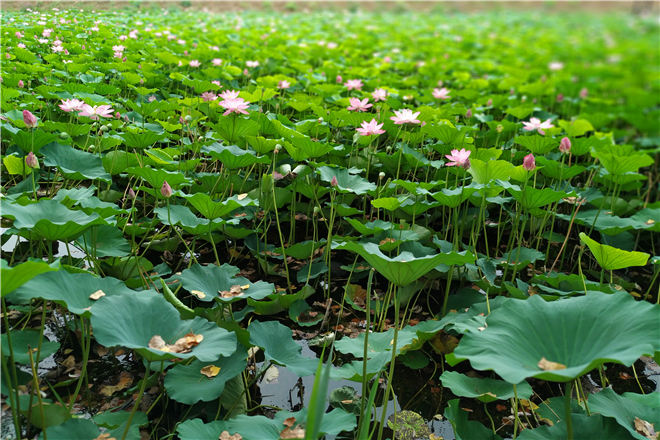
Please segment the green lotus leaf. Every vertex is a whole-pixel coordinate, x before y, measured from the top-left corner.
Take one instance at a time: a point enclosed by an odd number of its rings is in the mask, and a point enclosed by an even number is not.
[[[228,117],[222,117],[218,123],[213,126],[214,130],[225,140],[231,144],[236,144],[238,140],[245,136],[254,136],[259,134],[260,125],[256,122],[251,120],[232,115]]]
[[[524,147],[528,150],[537,155],[544,155],[551,151],[559,145],[559,140],[549,137],[538,135],[530,135],[528,136],[517,136],[514,140],[515,143]]]
[[[42,274],[36,277],[17,289],[14,293],[10,294],[8,298],[11,302],[21,304],[26,303],[35,298],[40,298],[56,302],[67,308],[70,312],[88,317],[90,316],[89,309],[98,302],[88,297],[99,290],[104,292],[107,297],[120,293],[133,292],[120,281],[110,277],[100,278],[88,273],[70,273],[64,270]]]
[[[360,398],[354,388],[349,386],[344,386],[332,390],[329,396],[329,403],[334,408],[340,408],[348,413],[352,413],[356,415],[360,415]]]
[[[450,208],[454,208],[458,207],[461,203],[468,199],[472,194],[479,190],[474,187],[461,187],[453,189],[442,189],[441,191],[431,194],[442,206],[446,206]]]
[[[179,205],[169,205],[169,213],[167,206],[154,209],[154,211],[161,223],[169,225],[178,225],[185,231],[194,235],[207,235],[211,232],[220,229],[228,223],[223,220],[209,220],[205,218],[198,218],[187,206]]]
[[[14,227],[21,229],[27,229],[49,241],[61,240],[69,241],[77,237],[90,227],[96,225],[104,225],[108,223],[97,214],[88,215],[81,211],[70,210],[56,200],[43,199],[38,202],[24,206],[14,203],[2,203],[3,217],[14,218]]]
[[[143,149],[148,148],[152,146],[157,142],[165,139],[165,135],[156,133],[150,130],[146,130],[141,133],[133,133],[127,132],[120,135],[127,147],[138,149]]]
[[[276,413],[273,419],[263,416],[254,416],[240,415],[236,418],[225,421],[218,421],[204,424],[201,419],[188,420],[178,425],[177,432],[181,440],[215,439],[220,437],[221,433],[225,431],[232,435],[237,433],[241,435],[243,440],[280,440],[280,434],[287,426],[283,424],[286,419],[293,418],[297,427],[300,423],[304,428],[307,417],[307,409],[305,408],[298,412],[280,411]],[[320,424],[320,435],[336,435],[343,431],[351,431],[356,425],[356,416],[339,409],[335,409],[324,414]]]
[[[98,438],[100,435],[100,428],[90,420],[81,418],[72,418],[57,426],[47,427],[45,433],[47,438],[52,439],[87,440]],[[44,440],[44,433],[40,433],[39,440]]]
[[[645,253],[632,251],[625,251],[611,246],[603,245],[590,238],[584,233],[580,233],[580,239],[587,245],[601,267],[606,270],[616,270],[636,266],[645,266],[651,255]]]
[[[247,206],[257,206],[257,201],[243,195],[235,195],[221,202],[217,202],[208,195],[204,193],[195,193],[195,194],[183,196],[199,211],[201,215],[208,219],[213,220],[227,216],[236,209]]]
[[[344,168],[336,167],[322,166],[317,169],[317,172],[320,176],[322,181],[329,183],[336,177],[337,183],[336,187],[339,192],[361,195],[365,194],[376,189],[376,185],[357,175],[350,174],[348,169]]]
[[[586,168],[584,166],[576,165],[570,166],[564,165],[560,162],[540,156],[535,159],[536,163],[539,167],[542,175],[549,178],[559,180],[569,180],[583,172]]]
[[[463,374],[453,371],[446,371],[439,377],[444,387],[450,388],[453,394],[464,397],[475,398],[484,403],[492,402],[498,400],[507,400],[514,397],[517,392],[517,397],[523,399],[529,399],[533,393],[532,387],[525,381],[516,385],[516,393],[514,393],[513,385],[507,382],[500,380],[488,378],[481,378],[469,377]]]
[[[104,427],[110,429],[116,429],[123,425],[127,421],[131,414],[131,411],[120,411],[112,412],[110,410],[96,414],[92,419],[98,426]],[[148,424],[148,418],[147,414],[141,411],[136,411],[133,418],[132,423],[135,426],[140,427]]]
[[[430,429],[423,418],[417,413],[408,410],[404,410],[395,413],[388,417],[388,426],[394,431],[395,439],[398,440],[414,440],[420,438],[427,438],[431,433]]]
[[[445,418],[449,420],[454,430],[454,433],[456,440],[502,440],[502,438],[480,423],[475,421],[468,421],[468,413],[459,406],[459,399],[453,399],[448,402],[448,407],[445,409],[444,414]]]
[[[30,361],[29,350],[34,350],[33,355],[33,360],[38,361],[36,350],[39,345],[39,340],[41,334],[39,330],[26,329],[24,330],[11,330],[11,347],[13,351],[14,361],[23,364],[31,365]],[[60,342],[50,341],[44,336],[41,347],[40,358],[41,360],[57,352],[60,347]],[[0,335],[2,346],[2,354],[8,357],[10,353],[7,333]]]
[[[217,159],[229,169],[234,169],[248,167],[258,163],[270,163],[271,159],[267,156],[257,156],[255,152],[249,150],[245,150],[235,145],[224,146],[218,143],[211,144],[213,145],[203,147],[202,151],[209,154],[213,158]]]
[[[283,249],[281,248],[277,248],[273,251],[279,254],[286,253],[287,257],[291,257],[296,259],[303,260],[309,259],[313,252],[324,246],[327,242],[326,238],[318,241],[308,240],[298,243],[292,245]]]
[[[460,252],[442,253],[434,255],[427,255],[420,257],[416,257],[413,253],[405,251],[400,253],[397,257],[391,258],[383,254],[376,243],[367,243],[363,244],[354,242],[347,242],[341,243],[333,242],[332,249],[344,249],[357,253],[363,258],[381,274],[391,282],[399,286],[404,286],[413,282],[425,275],[438,265],[443,264],[451,265],[456,264],[464,264],[470,262],[474,262],[474,256],[468,252]]]
[[[640,168],[649,166],[654,164],[655,160],[651,156],[644,154],[621,155],[615,154],[610,154],[599,151],[595,152],[592,152],[592,156],[598,158],[604,168],[613,176],[621,176],[630,172],[637,172]]]
[[[517,247],[501,256],[499,263],[503,265],[507,264],[511,266],[515,266],[519,269],[522,267],[526,266],[539,260],[545,260],[545,254],[535,249],[523,247]]]
[[[301,355],[302,347],[295,342],[292,338],[293,333],[291,329],[283,325],[276,321],[271,321],[265,322],[253,321],[248,328],[250,335],[250,343],[263,349],[267,360],[269,360],[279,365],[286,366],[288,370],[301,377],[312,375],[316,372],[318,365],[318,360],[314,358],[309,358]]]
[[[113,226],[107,225],[100,225],[100,226],[88,229],[84,234],[78,237],[75,241],[78,246],[89,255],[97,258],[110,257],[122,257],[130,254],[131,250],[130,243],[124,237],[121,230]]]
[[[299,325],[304,326],[313,326],[322,320],[324,316],[323,313],[317,313],[316,315],[312,316],[307,313],[311,308],[307,302],[303,300],[296,300],[289,309],[289,317],[295,322]]]
[[[58,138],[57,134],[48,133],[42,130],[37,129],[32,132],[24,131],[18,131],[11,134],[12,140],[26,153],[31,151],[36,154],[38,152],[45,146],[53,142]],[[22,115],[21,120],[22,122]]]
[[[656,427],[660,427],[660,404],[656,393],[644,395],[636,395],[633,393],[625,393],[621,395],[616,394],[612,389],[605,389],[589,397],[589,407],[592,412],[600,413],[603,417],[614,418],[619,425],[627,430],[633,438],[645,440],[649,439],[635,430],[635,421],[637,418],[652,424]]]
[[[377,235],[384,231],[392,229],[394,226],[391,222],[387,222],[380,220],[376,220],[372,222],[363,223],[356,219],[346,218],[345,221],[352,225],[361,236]]]
[[[567,214],[556,214],[556,217],[570,222],[573,218],[574,223],[589,227],[593,225],[594,229],[603,234],[610,236],[618,235],[620,233],[632,229],[646,229],[649,225],[644,221],[633,218],[622,218],[617,216],[602,213],[598,215],[598,209],[579,210],[575,216]]]
[[[221,267],[213,265],[204,266],[196,264],[185,270],[177,277],[180,279],[184,288],[191,292],[202,301],[207,302],[216,300],[222,303],[229,303],[238,301],[243,299],[250,298],[257,300],[262,299],[275,292],[275,285],[262,281],[254,283],[243,277],[235,277],[241,270],[237,268],[224,263]],[[241,286],[240,295],[224,297],[219,293],[224,291],[229,292],[233,286]]]
[[[512,185],[507,187],[507,191],[527,210],[538,208],[551,204],[569,196],[570,195],[562,191],[557,191],[551,188],[547,188],[539,189],[529,186],[522,190],[518,187]]]
[[[6,260],[0,259],[0,268],[1,293],[2,297],[12,292],[42,273],[59,270],[60,263],[59,259],[54,262],[50,265],[43,261],[29,261],[10,267]]]
[[[190,181],[182,173],[176,172],[169,172],[163,169],[158,169],[158,170],[148,167],[138,168],[140,167],[131,167],[125,171],[130,175],[140,177],[150,184],[152,188],[156,189],[157,194],[160,196],[160,190],[166,180],[173,189],[181,186],[185,186],[190,184]]]
[[[247,298],[248,305],[254,307],[254,313],[262,315],[273,315],[288,309],[297,300],[306,299],[315,293],[315,289],[307,284],[297,292],[292,294],[285,294],[278,292],[267,296],[266,299],[258,300],[251,298]],[[299,273],[303,272],[306,278],[306,272],[300,271]]]
[[[71,180],[84,180],[86,179],[99,180],[110,183],[112,176],[104,170],[102,159],[96,155],[75,149],[67,145],[61,145],[56,143],[52,143],[43,147],[40,152],[44,155],[44,165],[48,166],[57,167],[64,176]]]
[[[236,349],[236,335],[200,317],[196,317],[192,320],[181,320],[179,312],[161,295],[152,291],[145,291],[120,294],[101,298],[93,308],[91,320],[97,342],[107,347],[120,346],[134,349],[147,360],[152,362],[179,358],[186,359],[195,357],[201,361],[215,362],[220,356],[230,356]],[[170,345],[190,333],[203,336],[203,340],[188,353],[172,353],[149,347],[150,342],[154,336],[159,336]]]
[[[330,373],[330,378],[336,381],[347,380],[356,382],[360,382],[363,380],[364,368],[364,361],[360,360],[360,361],[357,360],[352,362],[344,364],[338,368],[334,368]],[[375,376],[380,373],[391,360],[391,352],[388,351],[375,354],[375,355],[367,360],[367,367],[366,376],[367,380],[371,380]]]
[[[479,370],[493,370],[509,383],[519,383],[530,377],[552,381],[564,382],[573,380],[605,362],[615,362],[629,366],[643,355],[651,355],[660,350],[660,329],[656,324],[660,316],[660,306],[635,301],[633,297],[625,293],[607,294],[592,291],[589,295],[551,302],[547,302],[537,294],[526,300],[509,300],[487,317],[487,327],[483,331],[466,333],[453,354],[460,360],[469,359],[472,366]],[[596,326],[593,322],[607,322],[607,326]],[[561,365],[544,364],[543,360]]]
[[[177,365],[168,371],[165,380],[165,386],[168,394],[172,399],[185,404],[191,405],[201,401],[207,402],[216,399],[221,396],[228,381],[241,374],[246,369],[248,356],[246,350],[240,346],[235,353],[228,357],[221,357],[217,360],[212,362],[204,362],[196,360],[187,365]],[[209,372],[205,375],[202,370],[217,366],[218,370]],[[211,377],[207,376],[216,373]]]
[[[476,159],[471,160],[471,166],[468,172],[472,175],[474,183],[481,184],[487,184],[495,180],[508,181],[511,177],[511,175],[515,167],[509,161],[499,160],[490,160],[486,162]]]
[[[614,439],[621,440],[631,438],[622,427],[618,425],[613,420],[595,413],[590,416],[581,414],[572,414],[572,431],[574,439],[587,440],[595,440]],[[550,427],[546,426],[542,426],[532,429],[525,429],[518,437],[518,439],[525,440],[564,440],[568,438],[566,423],[562,419],[554,425]],[[646,439],[647,438],[639,436],[634,438]]]

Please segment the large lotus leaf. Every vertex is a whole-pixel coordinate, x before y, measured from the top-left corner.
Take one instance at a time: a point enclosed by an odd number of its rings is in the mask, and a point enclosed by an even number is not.
[[[236,335],[200,317],[196,317],[192,320],[181,320],[179,312],[161,295],[152,291],[133,292],[101,298],[93,309],[91,320],[97,342],[107,347],[120,346],[134,349],[149,361],[159,361],[178,358],[185,359],[195,357],[201,361],[215,361],[221,356],[230,356],[236,349]],[[203,340],[188,353],[171,353],[148,347],[153,336],[159,335],[167,344],[172,344],[189,333],[203,336]]]
[[[495,180],[499,180],[506,181],[510,180],[513,171],[515,167],[510,162],[502,160],[490,160],[486,162],[476,159],[471,160],[471,165],[468,171],[473,176],[473,182],[479,184],[487,184]]]
[[[606,270],[616,270],[636,266],[645,266],[651,256],[645,253],[633,251],[625,251],[611,246],[603,245],[590,238],[584,233],[580,233],[580,239],[587,245],[601,267]]]
[[[245,150],[235,145],[224,146],[218,143],[211,144],[213,145],[203,147],[202,151],[209,154],[213,158],[217,159],[229,169],[234,169],[248,167],[258,163],[270,163],[271,159],[267,156],[257,156],[255,152],[249,150]]]
[[[440,377],[443,386],[451,389],[452,393],[458,396],[474,398],[486,403],[498,400],[507,400],[516,396],[522,399],[529,399],[533,393],[532,387],[525,381],[517,384],[515,394],[512,384],[498,379],[470,377],[466,375],[453,371],[445,371]]]
[[[100,435],[100,428],[90,420],[82,418],[73,418],[60,425],[48,427],[45,432],[48,439],[86,440],[97,439]],[[43,432],[39,437],[40,440],[45,438]]]
[[[196,264],[191,267],[183,271],[179,277],[182,283],[183,287],[192,293],[202,301],[208,302],[214,299],[224,303],[229,303],[248,298],[257,300],[262,299],[275,292],[275,285],[263,281],[251,282],[247,278],[241,277],[235,277],[241,269],[225,264],[219,267],[214,265],[203,266]],[[241,286],[241,291],[240,295],[225,298],[219,295],[220,292],[231,290],[232,286]]]
[[[615,362],[629,366],[642,355],[651,355],[660,350],[660,328],[656,325],[660,317],[660,306],[635,301],[633,297],[625,293],[607,294],[592,291],[589,295],[551,302],[547,302],[539,295],[535,295],[526,300],[509,300],[487,317],[487,329],[475,333],[467,332],[453,353],[460,360],[469,359],[472,366],[479,370],[493,370],[509,383],[519,383],[532,376],[543,380],[564,382],[575,379],[605,362]],[[542,363],[542,359],[560,365]]]
[[[254,313],[262,315],[271,315],[276,314],[288,309],[296,301],[306,299],[315,293],[315,289],[308,284],[298,291],[298,292],[291,294],[276,293],[268,295],[266,299],[258,301],[249,297],[247,300],[249,306],[254,307]],[[304,270],[298,273],[304,272]]]
[[[169,370],[165,378],[165,385],[168,395],[173,399],[182,403],[191,405],[200,401],[211,401],[221,396],[228,381],[241,374],[247,366],[247,351],[241,346],[236,352],[228,357],[221,357],[217,360],[212,362],[204,362],[197,360],[188,365],[177,365]]]
[[[303,428],[307,419],[307,409],[305,408],[298,412],[278,411],[272,419],[261,415],[255,416],[240,415],[233,419],[225,421],[218,421],[205,424],[199,419],[186,420],[177,427],[177,432],[181,440],[188,440],[211,439],[219,438],[224,431],[228,431],[229,435],[239,434],[243,440],[277,440],[281,438],[280,434],[287,426],[284,421],[293,417],[295,427],[302,423]],[[334,436],[343,431],[350,431],[356,427],[356,418],[354,414],[350,414],[340,409],[335,409],[330,412],[324,414],[320,424],[320,437],[326,434]]]
[[[356,219],[348,218],[343,219],[351,224],[361,236],[377,235],[384,231],[392,229],[394,226],[391,222],[387,222],[382,220],[376,220],[372,222],[363,223]]]
[[[235,195],[221,202],[216,202],[208,195],[204,193],[195,193],[195,194],[183,196],[206,218],[212,220],[226,216],[236,209],[247,206],[257,206],[257,201],[244,195]]]
[[[309,259],[313,252],[322,247],[327,243],[327,239],[322,239],[319,241],[308,240],[298,243],[296,243],[284,249],[286,256],[301,260]],[[283,254],[283,248],[276,248],[274,252],[278,254]]]
[[[460,187],[453,189],[442,189],[441,191],[431,194],[435,199],[440,202],[442,206],[446,206],[450,208],[454,208],[458,207],[461,203],[468,199],[472,194],[479,189],[472,187]]]
[[[137,167],[127,168],[126,172],[130,175],[140,177],[149,183],[152,188],[156,189],[159,196],[160,196],[159,190],[162,188],[164,182],[167,181],[172,188],[176,188],[182,185],[189,185],[190,183],[189,179],[185,177],[182,173],[176,172],[169,172],[163,169],[159,169],[157,170],[149,167],[139,168]]]
[[[13,352],[15,362],[30,365],[30,357],[29,352],[31,348],[33,351],[33,360],[37,361],[36,354],[36,350],[39,346],[40,330],[24,329],[26,330],[12,330],[10,335],[11,339],[11,345]],[[60,342],[50,341],[44,336],[41,347],[40,358],[43,359],[57,352],[60,346]],[[10,353],[7,334],[5,333],[0,336],[2,343],[2,353],[8,357]]]
[[[601,440],[610,439],[623,440],[631,438],[624,429],[611,419],[595,414],[588,416],[581,414],[572,414],[572,426],[573,438],[577,440]],[[566,440],[568,437],[566,424],[562,419],[554,425],[550,427],[546,426],[542,426],[532,429],[525,429],[518,437],[518,439],[525,440]],[[591,408],[591,397],[588,402]],[[634,437],[636,438],[645,439],[645,437]]]
[[[100,278],[88,273],[71,273],[61,270],[56,272],[45,273],[33,279],[8,296],[9,300],[14,303],[25,303],[34,298],[40,298],[53,301],[67,308],[70,312],[88,317],[90,316],[89,308],[98,303],[88,297],[100,289],[108,296],[131,291],[120,280],[110,277]]]
[[[31,151],[35,153],[39,152],[42,147],[51,143],[58,138],[57,134],[48,133],[38,129],[30,132],[24,131],[17,131],[11,135],[12,139],[23,151],[27,153]]]
[[[539,167],[542,174],[546,177],[558,180],[569,180],[581,173],[586,169],[584,166],[576,165],[570,166],[564,165],[560,162],[540,156],[536,158],[536,163]]]
[[[528,136],[519,136],[514,139],[515,143],[524,147],[528,150],[537,155],[544,155],[552,150],[559,145],[559,141],[550,137],[548,137],[537,135],[532,135]]]
[[[404,286],[413,282],[425,275],[438,265],[443,264],[451,265],[458,264],[462,264],[474,262],[474,256],[468,252],[458,252],[442,253],[434,255],[427,255],[420,257],[416,257],[412,252],[401,252],[397,257],[391,258],[383,254],[380,250],[378,245],[374,243],[367,243],[363,244],[354,242],[337,243],[333,242],[332,249],[345,249],[357,253],[363,258],[381,274],[391,282],[399,286]]]
[[[556,217],[565,220],[569,222],[573,220],[577,224],[590,227],[593,225],[594,229],[605,235],[612,236],[631,229],[646,229],[648,225],[646,221],[642,222],[634,218],[623,218],[613,215],[601,213],[599,215],[597,209],[590,209],[588,210],[581,210],[577,212],[574,217],[570,214],[556,214]]]
[[[259,321],[253,321],[248,328],[250,335],[250,343],[263,349],[267,360],[269,360],[280,365],[286,366],[288,370],[301,377],[307,376],[315,374],[318,366],[318,360],[314,358],[309,358],[301,355],[302,347],[295,342],[292,338],[292,330],[276,321],[261,322]]]
[[[599,413],[604,416],[613,418],[635,438],[642,440],[646,440],[648,438],[635,431],[635,419],[638,418],[649,423],[654,425],[656,428],[660,428],[660,410],[658,403],[659,401],[657,393],[645,395],[633,395],[633,393],[624,393],[622,396],[617,394],[611,389],[605,389],[589,397],[589,407],[592,412]]]
[[[341,367],[332,369],[330,373],[331,379],[337,381],[346,380],[360,382],[362,381],[364,372],[364,361],[359,361],[357,360],[352,362],[343,364]],[[391,360],[391,353],[388,351],[379,353],[367,359],[367,367],[366,376],[369,381],[371,379],[376,375],[382,371]]]
[[[361,195],[365,194],[370,191],[374,191],[377,186],[366,179],[354,174],[350,174],[347,168],[323,166],[317,169],[317,172],[324,182],[331,183],[332,179],[336,177],[337,183],[336,187],[340,192]]]
[[[538,208],[548,205],[569,196],[570,195],[562,191],[557,191],[551,188],[547,188],[539,189],[529,186],[521,190],[519,187],[511,185],[512,186],[507,187],[507,191],[527,210]]]
[[[169,212],[167,207],[161,207],[154,209],[154,213],[158,216],[158,219],[164,224],[171,225],[177,225],[187,232],[194,235],[205,235],[220,228],[228,223],[222,220],[210,220],[203,218],[198,218],[187,206],[179,205],[169,205]]]
[[[653,165],[655,161],[651,156],[644,154],[634,154],[621,156],[616,154],[609,154],[602,152],[592,152],[592,156],[598,158],[602,165],[611,175],[620,176],[630,172],[637,172],[642,167]]]
[[[391,352],[394,335],[394,328],[387,331],[378,333],[374,332],[369,334],[367,350],[367,357],[370,358],[380,353],[387,352]],[[335,343],[336,350],[345,354],[351,354],[359,358],[363,358],[364,354],[364,347],[365,337],[364,333],[360,333],[356,338],[345,337]],[[397,351],[400,352],[403,347],[412,343],[416,335],[413,331],[415,327],[407,326],[399,332],[397,338]]]
[[[235,144],[240,139],[244,136],[254,136],[259,134],[260,124],[251,120],[232,115],[230,116],[221,118],[219,122],[214,127],[214,129],[220,136],[231,144]]]
[[[38,202],[24,206],[18,204],[2,203],[2,217],[14,218],[14,227],[21,229],[27,229],[49,241],[61,240],[68,241],[78,236],[91,226],[108,224],[97,214],[88,215],[81,211],[70,210],[56,200],[43,199]]]
[[[660,206],[655,208],[646,208],[641,210],[634,214],[631,218],[636,220],[647,225],[647,229],[656,232],[660,232]]]
[[[447,420],[449,420],[454,430],[455,440],[502,440],[502,438],[480,423],[475,421],[468,421],[468,413],[459,406],[459,399],[453,399],[448,402],[448,407],[444,410],[444,415]]]
[[[122,257],[130,254],[131,250],[130,243],[124,237],[120,229],[109,225],[102,225],[97,227],[88,229],[84,234],[80,236],[75,240],[76,244],[88,254],[97,258],[110,257]]]
[[[50,265],[43,261],[29,261],[10,267],[5,259],[0,259],[0,271],[1,293],[2,297],[12,292],[29,281],[36,276],[46,272],[55,271],[59,270],[60,263],[59,259]]]
[[[144,149],[150,147],[159,141],[163,140],[166,136],[162,134],[158,134],[150,130],[146,130],[142,133],[133,133],[127,132],[120,135],[126,145],[131,148]]]
[[[502,255],[500,259],[500,264],[505,265],[508,260],[508,265],[515,266],[519,269],[532,263],[538,260],[545,260],[545,254],[535,249],[523,247],[515,247],[513,250]]]
[[[57,167],[64,176],[71,180],[83,180],[88,179],[101,180],[107,182],[111,182],[111,175],[106,172],[103,166],[102,159],[96,155],[79,150],[67,145],[53,144],[45,145],[40,152],[45,156],[44,163],[47,166]]]

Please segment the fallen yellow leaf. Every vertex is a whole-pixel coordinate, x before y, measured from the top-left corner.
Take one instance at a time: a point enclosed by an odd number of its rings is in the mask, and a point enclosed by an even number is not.
[[[546,371],[558,370],[567,368],[566,365],[561,364],[556,362],[548,361],[545,357],[541,357],[543,358],[538,362],[538,367]]]

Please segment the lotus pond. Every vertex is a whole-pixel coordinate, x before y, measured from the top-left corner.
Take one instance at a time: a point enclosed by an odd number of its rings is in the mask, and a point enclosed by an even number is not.
[[[52,439],[276,439],[280,438],[435,439],[657,439],[660,422],[658,383],[660,351],[660,72],[658,19],[622,14],[489,12],[480,14],[324,12],[215,14],[134,6],[116,12],[46,7],[2,13],[1,119],[2,143],[2,437]]]

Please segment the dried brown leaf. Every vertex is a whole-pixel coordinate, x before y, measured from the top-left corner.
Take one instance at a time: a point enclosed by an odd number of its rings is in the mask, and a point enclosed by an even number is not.
[[[545,357],[541,357],[543,358],[537,363],[538,367],[546,371],[558,370],[562,369],[566,369],[566,365],[561,364],[556,362],[548,361]]]
[[[236,433],[232,435],[230,435],[228,431],[223,431],[220,436],[219,439],[220,440],[242,440],[243,438],[240,434]]]
[[[97,290],[97,291],[90,295],[89,298],[90,299],[95,301],[106,295],[102,290]]]
[[[221,368],[214,365],[209,365],[204,367],[199,371],[203,374],[203,375],[211,379],[215,377],[220,372]]]

